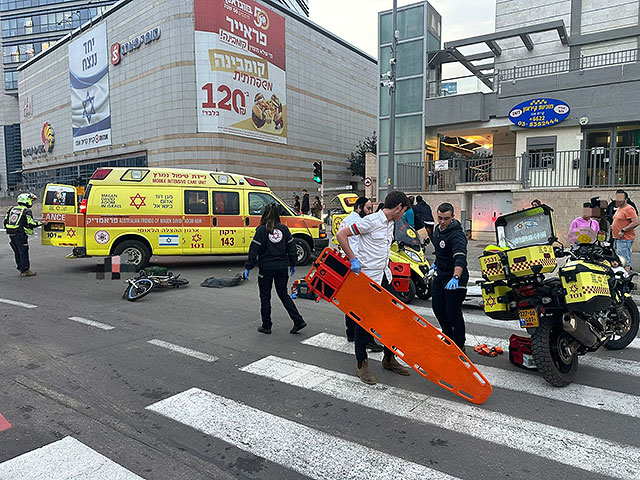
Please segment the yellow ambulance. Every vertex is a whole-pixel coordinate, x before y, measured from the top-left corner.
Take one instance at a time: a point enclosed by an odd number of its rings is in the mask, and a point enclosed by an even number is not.
[[[308,263],[313,250],[320,250],[329,244],[324,223],[315,217],[298,215],[272,192],[264,181],[251,177],[237,174],[196,170],[162,168],[121,167],[117,168],[100,168],[95,171],[81,198],[73,185],[47,184],[43,200],[43,221],[42,244],[74,248],[69,258],[94,256],[125,255],[139,268],[147,265],[151,255],[246,255],[265,206],[275,202],[280,208],[281,220],[291,231],[296,243],[299,266]]]

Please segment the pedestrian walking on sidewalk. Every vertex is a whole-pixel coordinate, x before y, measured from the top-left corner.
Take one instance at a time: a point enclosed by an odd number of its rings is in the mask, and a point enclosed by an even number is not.
[[[289,296],[287,283],[289,274],[294,276],[297,259],[297,254],[294,240],[288,228],[280,222],[277,206],[273,204],[268,204],[261,218],[261,224],[257,227],[255,235],[250,246],[248,259],[245,265],[244,277],[248,280],[250,272],[257,264],[259,269],[258,278],[258,283],[260,295],[262,324],[258,331],[265,334],[271,334],[272,327],[271,312],[271,292],[273,283],[279,298],[294,324],[289,333],[297,333],[307,325],[290,296]]]
[[[302,199],[301,210],[302,214],[307,215],[309,214],[310,210],[310,198],[307,190],[306,189],[302,189],[303,196]]]
[[[395,228],[395,221],[402,217],[409,205],[408,197],[402,192],[398,191],[392,191],[386,196],[382,210],[360,219],[349,227],[338,231],[337,235],[338,243],[350,260],[352,272],[359,274],[361,271],[384,288],[393,293],[392,276],[389,266],[390,247],[392,242]],[[357,364],[357,374],[363,382],[371,385],[376,384],[376,380],[369,368],[366,348],[368,343],[373,341],[372,335],[359,325],[355,327],[355,352]],[[385,347],[382,367],[401,375],[410,375],[409,369],[400,365],[392,351]],[[351,236],[360,236],[357,256],[350,247],[349,240]]]
[[[33,219],[31,208],[34,200],[37,198],[34,194],[28,193],[22,193],[17,198],[18,205],[10,208],[5,216],[3,224],[10,239],[10,246],[14,252],[17,268],[20,272],[20,277],[31,277],[37,274],[30,270],[30,262],[29,253],[28,236],[34,234],[34,229],[42,225],[42,223]]]
[[[464,350],[465,340],[465,328],[462,305],[466,295],[466,289],[469,277],[467,266],[467,240],[460,222],[454,218],[454,207],[449,203],[442,203],[437,210],[437,224],[434,230],[432,241],[435,249],[435,260],[432,267],[436,270],[432,286],[432,308],[444,334],[456,343],[459,348]]]
[[[339,227],[339,231],[345,228],[348,228],[362,218],[373,213],[373,208],[371,200],[363,196],[357,199],[354,205],[353,210],[348,216],[343,219]],[[356,322],[347,315],[345,315],[346,333],[347,339],[350,343],[354,341]],[[352,236],[347,239],[351,249],[356,257],[358,256],[359,236]],[[370,348],[371,349],[377,351],[383,351],[374,341]]]

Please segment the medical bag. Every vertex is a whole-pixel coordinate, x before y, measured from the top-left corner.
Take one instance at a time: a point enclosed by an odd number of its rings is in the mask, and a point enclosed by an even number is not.
[[[509,339],[509,359],[511,363],[520,368],[529,369],[537,369],[533,359],[531,344],[531,337],[525,337],[512,334]]]

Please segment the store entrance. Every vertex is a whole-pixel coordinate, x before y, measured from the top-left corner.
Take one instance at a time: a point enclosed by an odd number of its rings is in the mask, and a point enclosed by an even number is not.
[[[586,144],[586,177],[584,183],[588,186],[613,186],[636,185],[640,184],[640,124],[630,124],[598,129],[587,130],[585,134]]]
[[[586,133],[586,152],[587,156],[586,163],[586,185],[591,186],[603,186],[609,184],[609,176],[611,148],[611,142],[612,128],[606,128],[608,129],[591,130]]]

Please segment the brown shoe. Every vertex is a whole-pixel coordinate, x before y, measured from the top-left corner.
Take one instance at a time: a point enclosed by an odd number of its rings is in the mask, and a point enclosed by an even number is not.
[[[375,385],[377,382],[375,378],[369,369],[368,360],[363,360],[361,368],[357,368],[357,372],[358,376],[361,380],[363,382],[370,385]]]
[[[390,370],[397,374],[405,376],[410,376],[410,368],[404,367],[398,362],[394,356],[391,356],[389,360],[385,357],[382,361],[382,367],[385,369]]]
[[[29,277],[36,276],[37,274],[37,273],[30,270],[26,270],[28,271],[21,272],[20,275],[22,277]]]

